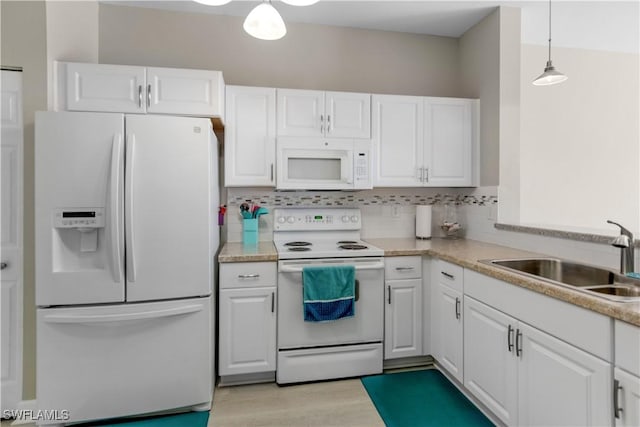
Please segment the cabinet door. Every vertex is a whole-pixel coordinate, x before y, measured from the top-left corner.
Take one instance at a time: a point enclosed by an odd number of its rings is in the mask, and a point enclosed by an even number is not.
[[[471,298],[464,296],[464,385],[503,422],[508,425],[517,425],[517,376],[518,360],[515,356],[515,331],[517,324],[516,320],[494,309]]]
[[[418,356],[422,354],[422,279],[411,279],[409,280],[395,280],[387,281],[387,300],[385,306],[385,318],[384,359],[390,359],[403,357]]]
[[[354,138],[360,138],[369,139],[371,135],[371,98],[370,94],[340,92],[325,92],[326,112],[326,122],[325,133],[327,137]]]
[[[146,89],[145,67],[96,64],[66,63],[66,87],[67,109],[73,111],[87,111],[133,113],[144,113],[146,109],[145,97]]]
[[[224,83],[221,71],[198,70],[148,67],[147,72],[146,102],[148,113],[154,113],[184,115],[207,117],[224,117]]]
[[[277,136],[299,136],[320,137],[324,136],[324,132],[327,124],[325,115],[324,92],[307,90],[277,89]]]
[[[425,181],[428,186],[442,187],[447,186],[473,186],[473,139],[475,135],[473,123],[473,108],[477,101],[465,99],[437,98],[426,98],[424,114],[424,146]]]
[[[640,378],[630,374],[616,367],[614,373],[617,389],[614,389],[614,393],[617,393],[614,399],[614,407],[615,425],[618,427],[635,427],[640,426]],[[616,411],[615,403],[619,409]]]
[[[226,91],[226,104],[227,124],[225,128],[225,186],[275,186],[275,134],[276,112],[276,89],[270,88],[227,86]]]
[[[563,425],[596,426],[610,425],[613,418],[611,393],[612,387],[611,368],[610,364],[562,341],[527,325],[519,323],[521,353],[518,369],[518,426]]]
[[[276,315],[275,310],[276,287],[267,287],[265,288],[228,289],[220,290],[219,315],[219,372],[220,376],[275,371],[276,349]]]
[[[462,293],[451,288],[441,283],[435,282],[435,288],[433,306],[435,318],[432,333],[434,340],[434,354],[436,359],[440,364],[444,368],[459,381],[463,382],[463,344]]]
[[[372,100],[373,105],[372,130],[372,137],[374,145],[374,187],[411,187],[422,186],[423,168],[423,97],[384,95],[373,95]]]

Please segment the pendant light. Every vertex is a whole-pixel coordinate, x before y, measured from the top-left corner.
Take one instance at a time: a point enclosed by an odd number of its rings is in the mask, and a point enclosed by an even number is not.
[[[256,38],[264,40],[276,40],[282,38],[286,33],[286,27],[284,22],[278,11],[274,8],[269,0],[266,0],[254,8],[247,16],[243,25],[244,30],[250,35]]]
[[[544,86],[557,84],[563,82],[569,78],[563,74],[559,72],[553,67],[551,59],[551,0],[549,0],[549,37],[548,41],[549,45],[548,50],[548,60],[545,67],[544,72],[537,78],[532,83],[537,86]]]

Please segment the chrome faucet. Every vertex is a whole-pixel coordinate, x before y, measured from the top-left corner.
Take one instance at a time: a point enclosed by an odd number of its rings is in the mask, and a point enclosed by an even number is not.
[[[630,231],[621,225],[608,219],[606,223],[617,225],[621,230],[621,234],[611,242],[612,246],[616,247],[621,249],[620,273],[624,275],[630,272],[635,272],[634,261],[634,236]]]

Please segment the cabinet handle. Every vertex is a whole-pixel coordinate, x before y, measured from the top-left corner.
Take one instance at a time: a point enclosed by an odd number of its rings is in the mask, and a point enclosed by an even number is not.
[[[396,267],[395,270],[400,271],[409,271],[414,270],[414,267]]]
[[[456,319],[460,319],[460,300],[457,296],[455,302],[455,311]]]
[[[450,279],[453,280],[455,279],[455,276],[446,272],[442,271],[441,270],[441,274]]]
[[[143,107],[142,106],[142,100],[143,96],[142,93],[143,88],[142,85],[139,85],[138,88],[138,98],[139,108]]]
[[[275,292],[272,292],[271,297],[271,312],[274,313],[275,309]]]
[[[151,84],[148,84],[147,89],[147,107],[149,108],[151,104]]]
[[[415,168],[417,169],[416,172],[417,177],[416,177],[421,183],[423,180],[423,168]]]
[[[321,113],[320,118],[320,123],[321,121],[320,129],[322,135],[324,132],[324,117]]]
[[[9,267],[9,264],[6,262],[1,262],[0,265],[0,270],[3,270]]]
[[[270,166],[270,179],[272,183],[274,180],[274,165],[273,162]]]
[[[522,342],[521,344],[522,333],[518,328],[516,331],[516,341],[515,346],[516,352],[516,356],[519,357],[522,355]]]
[[[329,134],[332,130],[331,123],[331,117],[329,114],[327,117],[327,131]]]
[[[616,419],[620,419],[620,413],[623,412],[623,408],[619,406],[619,395],[620,391],[624,388],[620,385],[619,380],[615,379],[614,380],[613,396],[614,404],[614,414]]]
[[[254,278],[258,278],[261,276],[258,274],[242,274],[237,276],[239,277],[237,278],[244,279]]]
[[[391,293],[390,286],[388,286],[388,304],[391,304]]]
[[[425,168],[425,182],[429,183],[429,168]]]
[[[512,326],[509,323],[508,328],[508,351],[511,352],[512,352],[513,348],[513,334],[514,330]]]

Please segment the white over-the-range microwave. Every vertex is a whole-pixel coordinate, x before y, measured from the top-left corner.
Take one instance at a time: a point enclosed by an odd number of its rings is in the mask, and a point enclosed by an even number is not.
[[[277,163],[276,188],[282,190],[349,190],[372,189],[371,164],[371,141],[367,140],[360,141],[351,139],[296,137],[280,137],[277,141]]]

